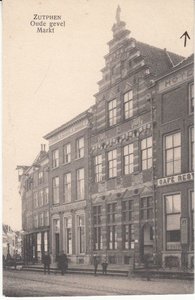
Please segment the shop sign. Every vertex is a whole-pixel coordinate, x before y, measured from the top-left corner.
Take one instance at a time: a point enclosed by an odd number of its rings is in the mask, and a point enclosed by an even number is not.
[[[185,182],[189,181],[193,181],[194,179],[194,172],[190,172],[190,173],[181,174],[167,177],[161,178],[157,180],[157,186],[163,186],[172,184]]]
[[[187,244],[188,242],[188,219],[186,218],[181,218],[181,244]]]
[[[178,85],[192,78],[193,78],[194,70],[193,72],[193,67],[191,67],[187,69],[173,74],[167,77],[159,82],[159,92],[160,92]]]

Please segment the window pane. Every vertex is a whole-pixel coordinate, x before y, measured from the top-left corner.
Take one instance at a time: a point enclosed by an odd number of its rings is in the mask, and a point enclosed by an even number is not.
[[[181,136],[180,132],[178,133],[177,133],[173,135],[174,143],[174,147],[182,145],[181,144]]]
[[[172,211],[172,196],[167,196],[166,199],[166,213],[171,213]]]
[[[172,148],[173,146],[173,142],[172,135],[168,135],[170,136],[166,136],[166,149]]]
[[[173,214],[171,215],[167,215],[167,230],[175,230],[180,229],[180,214]]]

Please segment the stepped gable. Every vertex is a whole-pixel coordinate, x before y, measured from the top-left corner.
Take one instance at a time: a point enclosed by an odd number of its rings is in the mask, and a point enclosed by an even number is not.
[[[140,52],[144,59],[146,64],[150,67],[150,70],[153,75],[157,76],[171,70],[172,66],[173,67],[184,59],[184,57],[174,53],[170,52],[165,49],[158,48],[138,41],[136,41],[136,47]]]

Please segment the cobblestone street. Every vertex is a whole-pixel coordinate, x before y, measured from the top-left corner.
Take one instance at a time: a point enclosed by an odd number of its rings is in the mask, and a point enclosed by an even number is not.
[[[151,294],[155,295],[166,294],[188,294],[193,293],[193,281],[181,280],[166,280],[154,279],[150,281],[117,277],[104,276],[80,275],[67,274],[63,276],[57,274],[45,275],[42,273],[19,271],[9,270],[11,271],[4,271],[3,276],[3,294],[7,296],[81,296],[113,295],[144,295]]]

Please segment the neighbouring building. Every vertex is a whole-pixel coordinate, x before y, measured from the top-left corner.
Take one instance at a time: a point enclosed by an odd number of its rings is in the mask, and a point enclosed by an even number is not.
[[[50,167],[49,178],[50,220],[51,230],[50,234],[52,258],[54,262],[61,251],[65,251],[70,261],[78,263],[87,263],[89,260],[89,240],[88,236],[89,226],[88,220],[89,220],[88,208],[89,202],[89,154],[91,113],[92,109],[89,109],[65,124],[49,133],[44,137],[49,143],[49,169]]]
[[[157,146],[155,175],[157,180],[156,189],[157,208],[158,216],[157,224],[158,250],[161,255],[162,263],[165,267],[185,267],[192,268],[194,265],[194,167],[194,84],[193,80],[194,68],[194,60],[193,55],[173,67],[172,70],[159,78],[156,83],[156,106],[157,110],[156,143]]]
[[[49,227],[50,223],[49,218],[49,191],[48,187],[49,161],[48,154],[45,150],[45,145],[41,145],[41,150],[37,157],[31,166],[18,166],[17,168],[19,171],[20,191],[22,202],[22,218],[23,240],[23,257],[26,262],[40,262],[42,258],[43,253],[49,250]]]
[[[21,236],[21,232],[12,230],[12,229],[9,225],[3,224],[2,231],[2,236],[3,248],[2,246],[3,251],[2,252],[6,258],[9,253],[12,257],[17,254],[20,255],[21,255],[22,245]]]

